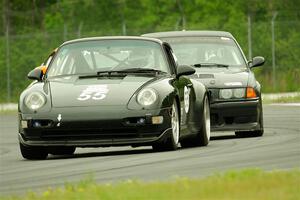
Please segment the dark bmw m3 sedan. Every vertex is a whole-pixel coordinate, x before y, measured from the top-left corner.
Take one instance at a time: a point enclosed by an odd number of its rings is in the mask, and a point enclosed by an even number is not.
[[[169,43],[174,51],[180,65],[192,65],[197,72],[190,77],[203,83],[208,89],[210,94],[211,122],[211,128],[215,131],[234,131],[237,136],[262,136],[264,131],[263,120],[263,114],[261,94],[261,84],[256,80],[252,70],[253,68],[264,64],[264,58],[259,56],[247,61],[247,60],[241,48],[235,38],[230,33],[221,31],[174,31],[170,32],[162,32],[145,34],[142,36],[149,37],[158,38]]]

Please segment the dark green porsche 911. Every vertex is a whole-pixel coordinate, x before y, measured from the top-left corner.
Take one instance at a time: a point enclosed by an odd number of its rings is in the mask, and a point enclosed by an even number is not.
[[[73,40],[64,43],[54,52],[50,55],[43,67],[39,67],[29,72],[28,78],[35,80],[20,94],[19,107],[19,139],[22,156],[27,159],[45,159],[48,154],[58,155],[73,154],[76,147],[102,147],[128,145],[133,147],[150,145],[155,150],[175,150],[181,142],[181,146],[204,146],[208,144],[210,137],[210,119],[209,106],[206,89],[202,83],[190,79],[185,75],[191,75],[196,71],[190,66],[177,66],[176,58],[173,54],[170,46],[161,40],[141,37],[100,37]]]

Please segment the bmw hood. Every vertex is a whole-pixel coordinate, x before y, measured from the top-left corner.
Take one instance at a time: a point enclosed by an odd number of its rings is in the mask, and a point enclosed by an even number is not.
[[[227,70],[222,69],[208,70],[210,69],[205,70],[201,69],[197,69],[195,74],[192,75],[192,78],[194,78],[198,80],[202,83],[208,88],[214,88],[235,87],[245,87],[248,85],[249,73],[248,71],[242,70],[233,70],[225,69]]]
[[[62,78],[53,78],[49,80],[50,84],[52,107],[68,107],[91,106],[107,106],[122,105],[126,105],[134,93],[144,84],[154,79],[154,77],[128,76],[119,78],[99,78],[101,79],[93,78],[80,79],[77,77],[70,76]]]

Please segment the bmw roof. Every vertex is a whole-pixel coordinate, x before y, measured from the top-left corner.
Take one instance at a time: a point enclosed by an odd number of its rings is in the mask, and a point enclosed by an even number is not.
[[[209,36],[224,37],[233,38],[232,34],[228,32],[224,31],[169,31],[167,32],[159,32],[143,34],[142,36],[147,37],[161,38],[166,37],[175,37],[192,36],[190,37],[197,36]]]

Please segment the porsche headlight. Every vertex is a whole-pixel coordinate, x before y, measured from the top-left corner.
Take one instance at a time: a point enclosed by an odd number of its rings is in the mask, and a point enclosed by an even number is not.
[[[246,91],[245,88],[235,88],[231,89],[220,89],[219,94],[219,98],[223,99],[240,98],[244,98],[245,96]]]
[[[32,110],[36,110],[42,107],[46,102],[45,96],[42,93],[38,92],[34,92],[30,93],[30,94],[26,96],[25,100],[25,104],[28,108]]]
[[[150,88],[145,88],[147,89],[143,89],[138,93],[137,98],[138,103],[142,105],[143,106],[149,106],[155,103],[158,97],[157,94],[155,90]]]

